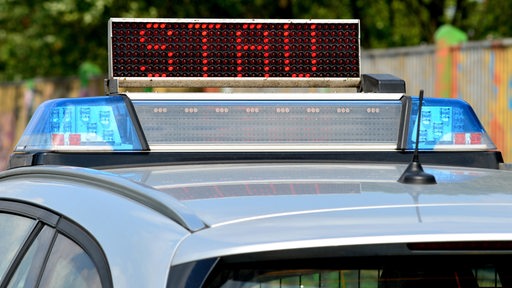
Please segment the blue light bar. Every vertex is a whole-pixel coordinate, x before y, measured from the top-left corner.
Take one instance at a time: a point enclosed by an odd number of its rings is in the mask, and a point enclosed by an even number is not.
[[[479,121],[477,116],[469,104],[459,99],[429,98],[424,98],[420,125],[419,146],[419,150],[494,150],[496,147]],[[413,105],[410,120],[409,131],[409,135],[406,149],[410,150],[414,149],[416,134],[419,98],[413,98]]]
[[[140,151],[147,150],[147,145],[142,134],[135,129],[138,124],[134,119],[133,110],[129,99],[125,96],[114,96],[110,97],[70,98],[51,100],[43,103],[36,111],[15,148],[15,152],[54,151]]]
[[[393,97],[362,100],[364,93],[344,95],[345,99],[322,99],[312,100],[294,99],[280,100],[170,99],[172,95],[164,94],[159,95],[159,100],[135,99],[130,100],[127,96],[114,96],[58,99],[45,102],[38,108],[16,147],[14,152],[63,151],[162,151],[370,151],[414,150],[418,110],[418,99],[409,97]],[[460,100],[425,98],[422,113],[419,140],[419,150],[461,150],[488,151],[496,148],[468,104]]]

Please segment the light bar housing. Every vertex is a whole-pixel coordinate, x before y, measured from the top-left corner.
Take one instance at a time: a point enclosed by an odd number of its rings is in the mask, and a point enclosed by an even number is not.
[[[359,20],[329,20],[209,19],[112,18],[109,22],[109,83],[106,88],[115,94],[117,87],[357,87],[360,82],[360,37]]]
[[[376,99],[362,101],[353,96],[342,99],[318,100],[323,94],[307,94],[316,100],[289,99],[285,100],[213,100],[132,100],[143,129],[153,151],[315,151],[368,150],[396,150],[402,114],[402,103],[399,99],[389,100]],[[287,98],[283,95],[277,95],[278,99]],[[379,94],[389,97],[393,95]]]
[[[269,100],[258,94],[232,94],[229,100],[225,94],[183,93],[142,93],[129,96],[115,96],[84,98],[71,98],[52,100],[44,103],[38,108],[15,149],[15,153],[31,153],[44,151],[79,152],[143,151],[164,152],[245,152],[280,151],[284,152],[303,151],[387,151],[413,150],[415,145],[418,110],[418,98],[395,93],[346,93],[335,97],[320,93],[307,94],[308,98],[293,94],[276,95],[279,100]],[[478,120],[474,112],[467,103],[456,99],[425,98],[420,125],[419,146],[420,151],[438,150],[457,151],[490,151],[496,148]]]

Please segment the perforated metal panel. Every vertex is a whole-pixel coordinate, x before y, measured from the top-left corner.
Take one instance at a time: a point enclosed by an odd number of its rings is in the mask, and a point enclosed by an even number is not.
[[[316,145],[324,150],[335,149],[339,150],[368,149],[396,149],[400,124],[402,102],[398,101],[262,101],[168,101],[134,101],[135,108],[152,151],[160,147],[167,149],[174,146],[178,149],[205,149],[205,144],[212,149],[236,150],[243,149],[274,150],[272,149],[293,150],[293,145],[302,150],[312,149]]]

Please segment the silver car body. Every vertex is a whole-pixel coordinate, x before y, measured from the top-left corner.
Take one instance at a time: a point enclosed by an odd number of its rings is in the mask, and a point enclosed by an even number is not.
[[[31,202],[61,213],[79,223],[95,237],[104,250],[111,267],[114,287],[165,287],[170,266],[206,259],[241,254],[297,249],[359,245],[443,241],[512,241],[512,232],[507,228],[512,218],[512,198],[509,171],[454,167],[427,166],[426,170],[437,177],[438,184],[419,186],[396,183],[405,165],[375,164],[237,164],[183,165],[119,169],[113,169],[103,172],[89,169],[64,167],[42,167],[20,168],[3,173],[0,186],[2,197]],[[183,228],[166,211],[181,211]]]

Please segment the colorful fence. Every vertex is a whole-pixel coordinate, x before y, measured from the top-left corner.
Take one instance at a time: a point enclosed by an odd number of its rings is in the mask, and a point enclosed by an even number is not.
[[[407,94],[416,95],[422,88],[427,96],[448,97],[464,99],[472,105],[493,140],[502,152],[507,162],[512,162],[512,38],[496,41],[471,42],[452,47],[442,48],[431,45],[425,46],[379,50],[367,50],[362,52],[362,73],[384,73],[393,74],[404,79],[407,86]],[[35,108],[44,100],[61,97],[72,97],[103,94],[103,78],[92,79],[85,88],[78,78],[42,79],[26,82],[0,84],[0,170],[5,168],[10,154]]]

